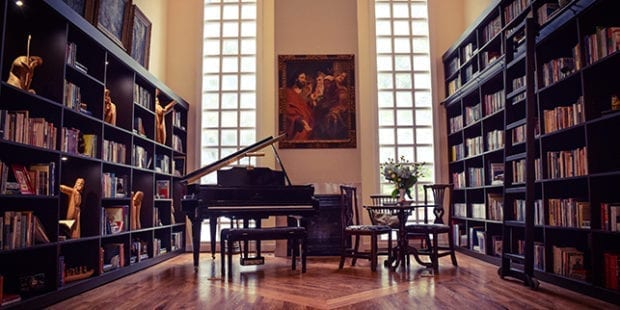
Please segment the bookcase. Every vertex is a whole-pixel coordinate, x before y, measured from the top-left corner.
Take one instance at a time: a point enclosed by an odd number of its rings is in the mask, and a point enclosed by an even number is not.
[[[29,1],[18,7],[15,1],[1,0],[0,5],[0,67],[2,74],[0,89],[0,270],[3,296],[15,302],[0,307],[36,308],[45,306],[166,260],[185,251],[185,222],[179,206],[185,188],[179,179],[185,174],[188,104],[128,55],[126,51],[103,34],[62,1]],[[158,121],[156,104],[163,106],[175,102],[163,115],[163,122]],[[32,59],[30,63],[42,62],[30,72],[17,60]],[[106,112],[108,99],[117,110],[113,121]],[[156,140],[156,132],[164,128],[165,140]]]
[[[608,13],[620,10],[620,2],[612,0],[498,0],[492,2],[481,15],[443,55],[446,98],[442,101],[447,116],[450,181],[455,184],[453,218],[454,238],[461,252],[498,265],[499,276],[513,276],[513,271],[615,303],[619,303],[620,237],[619,227],[620,139],[614,134],[620,127],[619,91],[620,85],[615,77],[620,64],[620,16]],[[533,34],[528,42],[528,31]]]

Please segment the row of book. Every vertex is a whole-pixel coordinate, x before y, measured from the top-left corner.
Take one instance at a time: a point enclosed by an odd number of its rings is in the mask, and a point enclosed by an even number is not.
[[[601,222],[601,229],[605,231],[618,232],[620,231],[620,203],[601,202],[600,206]]]
[[[489,94],[485,94],[483,98],[484,103],[483,108],[484,115],[490,115],[503,109],[505,105],[505,99],[504,90],[500,90],[496,92]]]
[[[469,125],[481,119],[482,117],[482,108],[480,103],[477,104],[472,106],[466,106],[465,109],[465,125]]]
[[[577,102],[570,105],[562,106],[558,106],[552,109],[543,111],[544,125],[544,133],[551,133],[558,130],[571,127],[578,124],[585,122],[585,115],[583,98],[581,95]]]
[[[553,59],[546,63],[542,64],[542,76],[543,86],[545,87],[557,82],[574,73],[576,69],[576,62],[574,57],[562,57]]]
[[[519,221],[525,221],[526,214],[526,207],[525,200],[521,199],[517,199],[513,201],[513,216],[514,220]],[[534,211],[534,225],[544,225],[544,206],[541,199],[538,199],[534,201],[533,213]]]
[[[620,27],[597,27],[595,33],[585,36],[583,41],[584,45],[585,60],[587,64],[591,64],[619,50],[620,50]]]
[[[55,162],[43,163],[38,163],[27,166],[20,164],[6,164],[0,160],[0,194],[9,195],[36,195],[53,196],[56,190],[55,183]]]
[[[73,42],[68,42],[66,48],[66,63],[82,73],[87,74],[88,70],[88,68],[76,60],[77,58],[77,45]]]
[[[151,165],[151,160],[152,160],[149,155],[149,152],[143,147],[139,145],[134,144],[132,150],[132,155],[134,166],[141,168],[148,169]]]
[[[150,91],[149,91],[145,88],[135,83],[134,88],[134,103],[135,103],[147,109],[147,110],[154,111],[154,101],[153,96]]]
[[[546,153],[548,178],[552,179],[555,178],[560,178],[578,176],[583,176],[588,174],[588,170],[587,147],[584,147],[571,150],[558,151]]]
[[[504,146],[504,131],[502,130],[491,130],[493,131],[489,131],[486,135],[487,139],[487,151],[490,151],[503,148]]]
[[[171,237],[171,251],[175,251],[176,250],[181,249],[183,242],[183,231],[178,231],[176,232],[172,232]]]
[[[40,221],[33,211],[5,211],[0,218],[0,250],[11,250],[21,248],[29,247],[37,244],[50,242],[49,238],[46,233],[44,228]]]
[[[102,181],[103,197],[108,198],[121,198],[128,197],[129,191],[129,177],[126,175],[122,175],[118,176],[112,172],[103,173]]]
[[[526,9],[530,4],[530,0],[514,0],[508,5],[503,9],[505,23],[507,24],[509,23]]]
[[[155,157],[155,171],[157,172],[169,174],[171,171],[171,165],[170,156],[169,156],[165,154],[155,154],[154,159]]]
[[[549,225],[554,226],[568,227],[585,228],[590,228],[591,224],[590,203],[573,198],[561,198],[547,199],[549,220]]]
[[[449,118],[450,133],[454,133],[461,130],[463,127],[463,116],[461,115],[457,115],[457,116]]]
[[[553,259],[553,273],[560,275],[586,281],[588,270],[585,269],[584,253],[573,247],[560,247],[555,245],[552,247]]]
[[[116,163],[123,164],[127,164],[127,148],[125,144],[109,140],[104,139],[102,152],[103,160]]]
[[[27,110],[3,110],[0,110],[0,137],[5,140],[26,144],[43,148],[55,150],[57,143],[56,135],[57,129],[53,123],[49,122],[44,117],[30,117],[30,112]]]
[[[95,158],[97,157],[98,147],[98,138],[95,134],[91,134],[83,133],[80,129],[63,127],[61,130],[61,151],[66,152],[72,154],[79,154],[90,157]]]

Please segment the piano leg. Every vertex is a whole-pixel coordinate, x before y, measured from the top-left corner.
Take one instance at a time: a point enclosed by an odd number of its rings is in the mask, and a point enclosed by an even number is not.
[[[200,217],[194,217],[191,219],[192,223],[192,233],[193,257],[194,267],[196,271],[198,269],[199,261],[200,244],[201,230],[202,221]]]
[[[217,232],[218,217],[212,216],[210,218],[209,216],[211,243],[211,249],[212,259],[215,259]]]

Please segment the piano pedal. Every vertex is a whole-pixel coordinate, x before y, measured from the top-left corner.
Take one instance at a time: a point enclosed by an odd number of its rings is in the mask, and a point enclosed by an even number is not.
[[[245,266],[254,265],[263,265],[265,262],[264,257],[260,256],[261,257],[241,257],[240,260],[240,264]]]

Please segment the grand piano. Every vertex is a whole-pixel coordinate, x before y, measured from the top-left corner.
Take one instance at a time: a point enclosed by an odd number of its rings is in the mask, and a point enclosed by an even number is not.
[[[210,219],[211,252],[213,258],[215,255],[215,250],[217,230],[217,218],[223,216],[235,219],[239,219],[246,223],[251,219],[256,220],[257,225],[260,225],[260,219],[278,215],[300,217],[313,215],[318,209],[319,202],[314,196],[314,187],[310,185],[292,185],[274,145],[278,141],[283,138],[283,134],[276,137],[268,137],[223,158],[187,174],[182,180],[187,186],[187,193],[181,201],[182,210],[192,223],[193,255],[194,268],[198,267],[199,260],[201,227],[204,219]],[[255,152],[269,146],[272,147],[281,170],[274,170],[264,167],[241,166],[225,167],[247,156],[254,156]],[[207,185],[193,183],[202,177],[217,170],[217,184]],[[260,246],[256,247],[260,252]],[[254,261],[247,264],[255,264]]]

